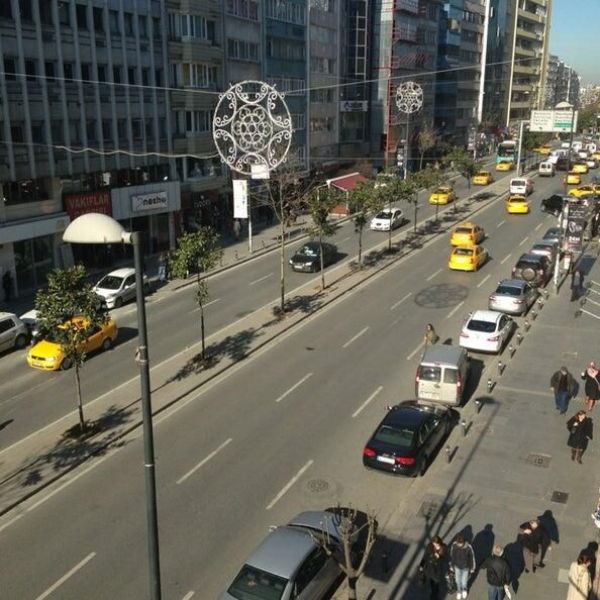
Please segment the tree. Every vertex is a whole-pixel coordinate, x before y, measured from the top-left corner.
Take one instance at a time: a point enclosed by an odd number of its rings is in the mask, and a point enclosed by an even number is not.
[[[178,241],[178,248],[171,253],[169,260],[170,269],[175,277],[184,278],[190,273],[196,272],[196,282],[197,286],[195,298],[200,310],[201,338],[202,347],[201,356],[202,360],[206,360],[205,341],[205,326],[204,307],[210,296],[206,279],[205,273],[216,266],[220,259],[223,251],[219,244],[219,236],[211,227],[203,226],[195,232],[185,233]]]
[[[319,243],[320,257],[321,289],[325,290],[325,280],[323,258],[323,238],[334,235],[336,228],[328,219],[331,209],[335,207],[339,201],[334,192],[330,188],[321,185],[311,191],[307,196],[307,202],[309,211],[312,218],[313,224],[310,232],[310,236],[317,239]]]
[[[420,155],[419,170],[423,169],[422,168],[424,157],[425,154],[436,146],[437,138],[435,132],[432,128],[428,127],[420,131],[417,136],[417,143]]]
[[[470,153],[461,147],[455,147],[444,157],[444,162],[451,165],[451,167],[462,175],[467,181],[469,192],[471,187],[471,178],[479,171],[481,167],[480,163],[474,160]]]
[[[358,261],[359,267],[362,267],[362,239],[364,228],[367,222],[368,215],[373,212],[378,212],[382,207],[382,199],[380,195],[375,192],[375,186],[373,180],[366,180],[358,183],[355,187],[349,194],[349,201],[350,209],[353,214],[352,220],[355,226],[355,232],[358,233]]]
[[[367,566],[371,552],[376,540],[378,524],[374,514],[361,512],[356,509],[337,506],[339,507],[327,511],[335,513],[335,521],[342,548],[333,542],[331,534],[324,527],[320,534],[313,535],[313,539],[318,543],[328,556],[332,557],[338,564],[346,577],[347,587],[347,600],[357,600],[357,582]]]
[[[84,432],[86,428],[83,409],[80,374],[85,358],[85,342],[92,332],[104,326],[109,319],[106,307],[99,299],[88,280],[84,266],[79,265],[68,269],[56,269],[47,274],[47,286],[37,292],[35,303],[40,330],[51,336],[53,340],[60,344],[63,355],[61,369],[65,370],[74,367],[79,417],[80,433]]]
[[[417,225],[418,193],[421,189],[429,190],[440,185],[447,177],[442,171],[434,169],[428,166],[424,169],[412,174],[407,183],[406,187],[402,192],[409,202],[413,203],[414,209],[414,217],[413,230],[416,232]],[[437,222],[438,214],[438,206],[436,203],[436,212],[435,217]]]

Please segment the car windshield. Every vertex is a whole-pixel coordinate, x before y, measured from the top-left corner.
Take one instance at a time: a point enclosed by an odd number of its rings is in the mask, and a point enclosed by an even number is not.
[[[512,181],[512,185],[515,186],[520,186],[518,187],[524,186],[526,185],[526,181],[521,179],[516,179]]]
[[[469,235],[472,233],[472,229],[467,227],[457,227],[455,231],[456,234],[465,234]]]
[[[488,173],[486,172],[480,172],[475,175],[478,177],[487,177],[488,175]]]
[[[495,293],[500,294],[514,296],[520,296],[521,294],[521,289],[517,287],[506,285],[499,285]]]
[[[123,278],[111,275],[108,275],[103,278],[100,281],[97,285],[98,288],[115,290],[120,288],[123,280]]]
[[[521,260],[517,262],[516,268],[521,269],[532,268],[536,269],[541,268],[543,263],[541,261],[537,261],[533,259],[529,259],[531,260]]]
[[[532,247],[532,251],[535,252],[551,253],[552,251],[552,247],[544,244],[536,244]]]
[[[491,333],[495,332],[496,328],[495,322],[483,321],[484,320],[471,319],[467,325],[467,329],[478,332]]]
[[[449,193],[449,189],[447,188],[439,188],[433,193],[440,194],[447,194]]]
[[[228,590],[228,594],[239,600],[279,600],[282,596],[287,584],[287,580],[278,576],[266,572],[248,565],[244,565],[240,572]]]
[[[470,256],[473,254],[473,250],[469,248],[456,248],[454,252],[455,255],[460,256]]]
[[[546,233],[544,237],[546,239],[554,238],[558,238],[560,235],[560,229],[558,228],[550,228]]]
[[[389,220],[390,218],[391,213],[390,213],[386,211],[381,211],[383,212],[378,213],[375,218],[378,219],[380,219]]]
[[[301,256],[312,257],[314,257],[318,255],[318,248],[312,246],[306,245],[304,246],[298,250],[297,254]]]
[[[401,448],[409,448],[413,446],[413,442],[415,435],[415,431],[408,428],[397,428],[385,424],[380,426],[374,437],[375,440],[381,442],[389,444]]]
[[[524,198],[520,197],[511,197],[510,199],[509,197],[509,202],[514,203],[521,203],[526,201]]]
[[[418,374],[420,380],[427,381],[439,382],[441,374],[441,367],[425,366],[420,366]]]

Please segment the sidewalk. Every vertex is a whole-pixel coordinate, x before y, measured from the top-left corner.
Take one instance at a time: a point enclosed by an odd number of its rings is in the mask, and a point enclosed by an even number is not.
[[[465,420],[465,436],[462,427],[456,427],[447,443],[448,454],[443,448],[425,477],[414,483],[409,503],[400,498],[398,508],[383,526],[366,573],[359,581],[359,597],[371,600],[415,600],[428,598],[426,591],[417,582],[416,572],[425,546],[433,535],[440,535],[448,544],[459,531],[472,542],[479,563],[488,556],[494,543],[502,543],[513,574],[513,595],[528,600],[562,600],[566,597],[569,565],[589,543],[598,541],[598,531],[589,515],[596,506],[600,477],[597,472],[600,443],[597,439],[591,442],[580,466],[572,462],[567,444],[566,420],[583,406],[583,386],[571,402],[566,416],[557,414],[549,384],[551,374],[565,364],[577,379],[590,360],[600,360],[596,318],[576,313],[580,303],[571,299],[570,280],[566,279],[557,297],[552,291],[543,306],[527,316],[531,328],[527,331],[523,319],[519,321],[523,340],[519,345],[514,338],[515,351],[513,357],[506,349],[500,359],[507,365],[499,376],[495,359],[482,375],[477,392],[461,410],[461,419]],[[525,575],[520,543],[517,539],[518,525],[537,516],[546,527],[554,542],[545,559],[546,568]],[[590,247],[581,259],[588,277],[600,283],[600,265],[596,247]],[[478,573],[470,591],[473,598],[486,598],[486,574]],[[486,393],[486,381],[489,376],[495,382],[491,393]],[[482,400],[481,412],[477,411],[474,399]],[[340,589],[335,599],[344,599],[344,591]]]

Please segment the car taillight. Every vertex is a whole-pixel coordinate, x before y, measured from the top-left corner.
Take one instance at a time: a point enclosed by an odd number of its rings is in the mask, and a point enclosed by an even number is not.
[[[457,375],[457,387],[460,391],[460,389],[462,386],[462,377],[460,373],[460,371]]]
[[[538,275],[543,275],[544,273],[543,269],[539,269],[538,271]]]
[[[460,337],[463,338],[467,338],[469,337],[467,333],[463,332],[461,332]]]
[[[524,302],[524,300],[520,299],[514,301],[516,302],[514,303],[519,304],[523,304]]]
[[[495,295],[492,295],[489,297],[489,301],[494,302],[497,300],[497,299]]]
[[[368,458],[373,458],[376,456],[376,452],[372,449],[368,447],[365,447],[363,451],[363,456],[364,456]]]
[[[501,337],[497,335],[488,338],[488,341],[494,342],[499,340],[500,338]]]
[[[395,464],[398,464],[404,466],[411,466],[415,464],[416,463],[416,459],[411,457],[396,457],[395,460]]]

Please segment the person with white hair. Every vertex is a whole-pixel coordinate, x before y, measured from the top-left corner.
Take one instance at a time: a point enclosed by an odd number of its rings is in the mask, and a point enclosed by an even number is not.
[[[504,548],[497,544],[493,547],[492,556],[489,557],[482,563],[481,568],[487,570],[488,596],[488,600],[503,600],[507,598],[510,600],[511,596],[509,586],[511,579],[510,568],[507,561],[503,556],[504,552]]]

